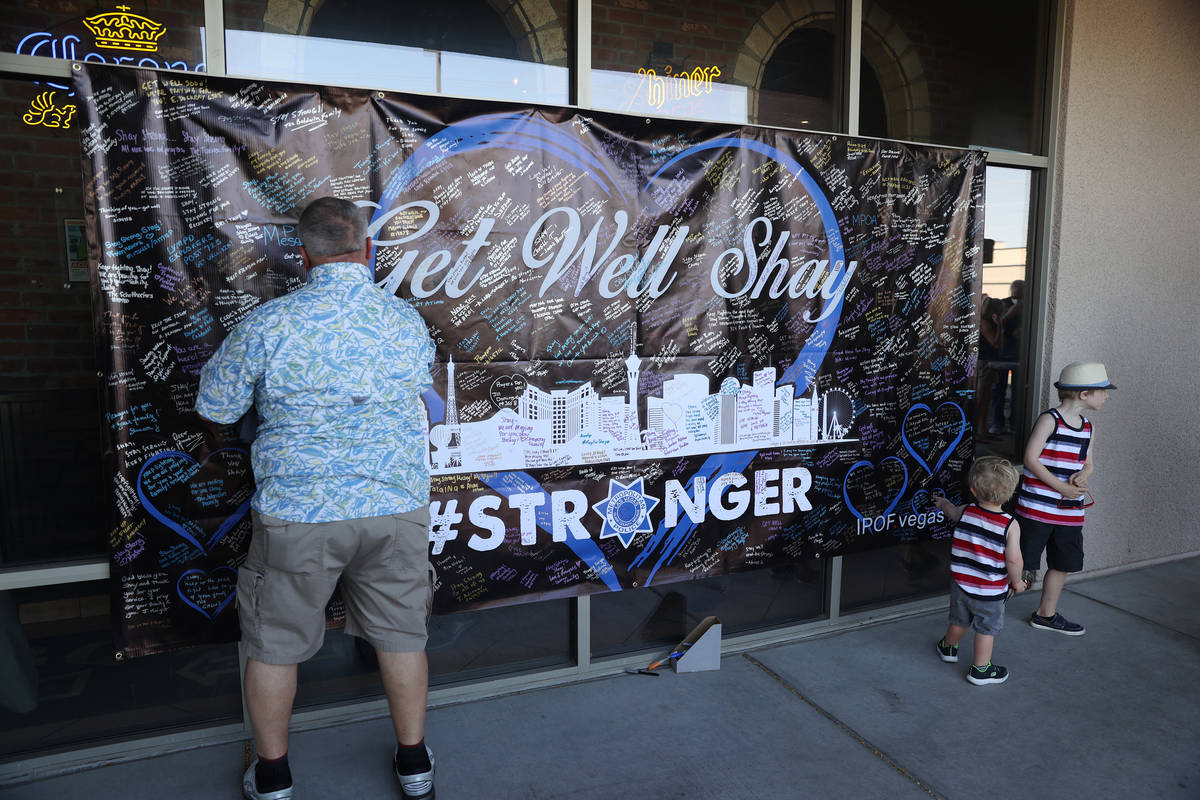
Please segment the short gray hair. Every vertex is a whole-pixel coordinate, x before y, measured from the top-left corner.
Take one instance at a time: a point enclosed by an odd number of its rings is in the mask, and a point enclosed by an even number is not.
[[[348,200],[331,197],[322,197],[309,204],[301,214],[298,225],[299,236],[310,257],[319,258],[355,251],[362,247],[367,235],[367,221],[365,211]]]

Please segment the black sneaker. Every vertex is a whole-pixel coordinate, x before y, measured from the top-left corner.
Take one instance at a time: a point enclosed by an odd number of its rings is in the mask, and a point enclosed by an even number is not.
[[[411,774],[401,773],[394,756],[393,765],[394,772],[401,786],[403,797],[421,800],[433,800],[435,796],[433,778],[434,780],[435,762],[431,749],[426,744],[426,751],[429,758],[430,766],[428,771]]]
[[[1057,613],[1052,617],[1042,617],[1035,612],[1031,616],[1029,621],[1031,626],[1038,629],[1053,631],[1072,636],[1082,636],[1086,631],[1083,626],[1066,620],[1061,614]]]
[[[944,638],[935,645],[940,658],[945,662],[949,662],[953,663],[958,661],[958,645],[951,645],[945,642]]]
[[[966,679],[974,685],[996,684],[1005,682],[1008,678],[1008,671],[1005,667],[996,665],[990,663],[982,667],[972,665],[966,675]]]

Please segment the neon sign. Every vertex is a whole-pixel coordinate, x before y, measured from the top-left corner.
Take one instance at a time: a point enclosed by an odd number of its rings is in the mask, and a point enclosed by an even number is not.
[[[29,111],[23,115],[23,120],[27,125],[34,126],[39,125],[52,128],[68,128],[77,108],[74,104],[63,106],[54,105],[55,91],[44,91],[33,100]]]
[[[721,76],[721,70],[717,66],[697,68],[672,75],[673,68],[669,65],[664,69],[665,77],[659,77],[653,69],[639,68],[638,73],[642,78],[635,90],[635,99],[645,84],[647,88],[647,103],[657,109],[661,109],[667,99],[680,100],[691,97],[697,97],[705,93],[711,94],[713,78]]]
[[[81,37],[75,34],[58,35],[43,31],[31,33],[20,40],[15,52],[19,54],[102,63],[125,64],[154,69],[172,69],[201,72],[206,71],[206,64],[202,62],[192,65],[182,60],[162,61],[147,55],[137,58],[136,53],[157,53],[158,39],[166,33],[166,27],[148,18],[128,13],[128,6],[117,6],[117,11],[98,14],[84,19],[83,23],[94,35],[94,47],[103,49],[132,52],[136,55],[106,55],[97,51],[80,52],[86,45]],[[50,86],[70,91],[70,87],[48,82]],[[203,51],[205,30],[201,27],[200,32]]]
[[[99,14],[84,19],[83,24],[96,35],[96,46],[109,49],[156,52],[158,47],[157,41],[166,31],[165,26],[146,17],[128,13],[131,7],[123,5],[116,7],[118,11]]]
[[[16,48],[18,54],[91,62],[125,64],[154,69],[171,69],[200,72],[207,71],[204,61],[190,66],[185,60],[161,61],[150,56],[108,55],[93,50],[80,54],[80,47],[87,47],[80,36],[73,34],[58,35],[42,31],[28,34],[20,40]],[[159,40],[166,32],[166,27],[149,18],[129,13],[129,6],[116,6],[116,11],[97,14],[83,19],[83,24],[94,34],[94,47],[136,53],[157,53]],[[22,118],[27,125],[67,129],[76,110],[76,105],[55,105],[55,91],[44,91],[34,98],[29,109]],[[50,81],[38,82],[73,97],[75,92],[71,86]],[[200,28],[201,46],[203,51],[205,30]]]

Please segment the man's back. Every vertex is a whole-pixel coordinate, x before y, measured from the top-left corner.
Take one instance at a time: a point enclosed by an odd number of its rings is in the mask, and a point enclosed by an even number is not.
[[[430,387],[429,367],[434,351],[423,322],[414,310],[374,285],[365,266],[347,261],[316,266],[305,287],[262,306],[233,331],[205,369],[197,408],[206,416],[226,422],[246,398],[230,387],[251,386],[260,421],[253,449],[254,471],[259,484],[254,503],[258,511],[285,519],[310,522],[381,515],[411,510],[428,501],[428,476],[425,464],[425,421],[419,395]]]

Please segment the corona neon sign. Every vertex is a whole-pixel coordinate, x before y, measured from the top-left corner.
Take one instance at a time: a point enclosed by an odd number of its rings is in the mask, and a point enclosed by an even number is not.
[[[147,55],[137,59],[136,54],[157,53],[159,39],[167,32],[164,25],[146,17],[129,13],[129,6],[121,5],[114,11],[97,14],[83,19],[83,24],[93,33],[95,48],[131,52],[136,55],[107,55],[94,51],[80,53],[81,47],[86,47],[82,38],[76,34],[56,35],[45,31],[31,33],[22,38],[15,49],[18,54],[101,63],[128,64],[150,69],[171,69],[204,72],[206,65],[203,61],[191,66],[185,61],[161,61]],[[64,129],[69,127],[77,108],[74,104],[58,105],[55,101],[56,91],[44,91],[37,95],[22,118],[26,125]],[[74,93],[70,86],[49,81],[41,82],[72,97]],[[201,27],[200,32],[203,49],[204,31]]]
[[[101,49],[130,52],[135,55],[107,55],[94,51],[80,52],[86,45],[81,37],[74,34],[58,35],[43,31],[31,33],[22,38],[15,49],[18,54],[102,63],[125,64],[154,69],[171,69],[204,72],[206,65],[202,62],[192,65],[183,60],[161,61],[147,55],[137,58],[138,54],[157,53],[159,40],[166,32],[166,27],[149,18],[129,13],[129,6],[116,6],[116,11],[97,14],[84,19],[83,24],[94,34],[94,46]],[[49,83],[57,88],[69,90],[67,86]],[[203,44],[204,29],[200,31]]]

